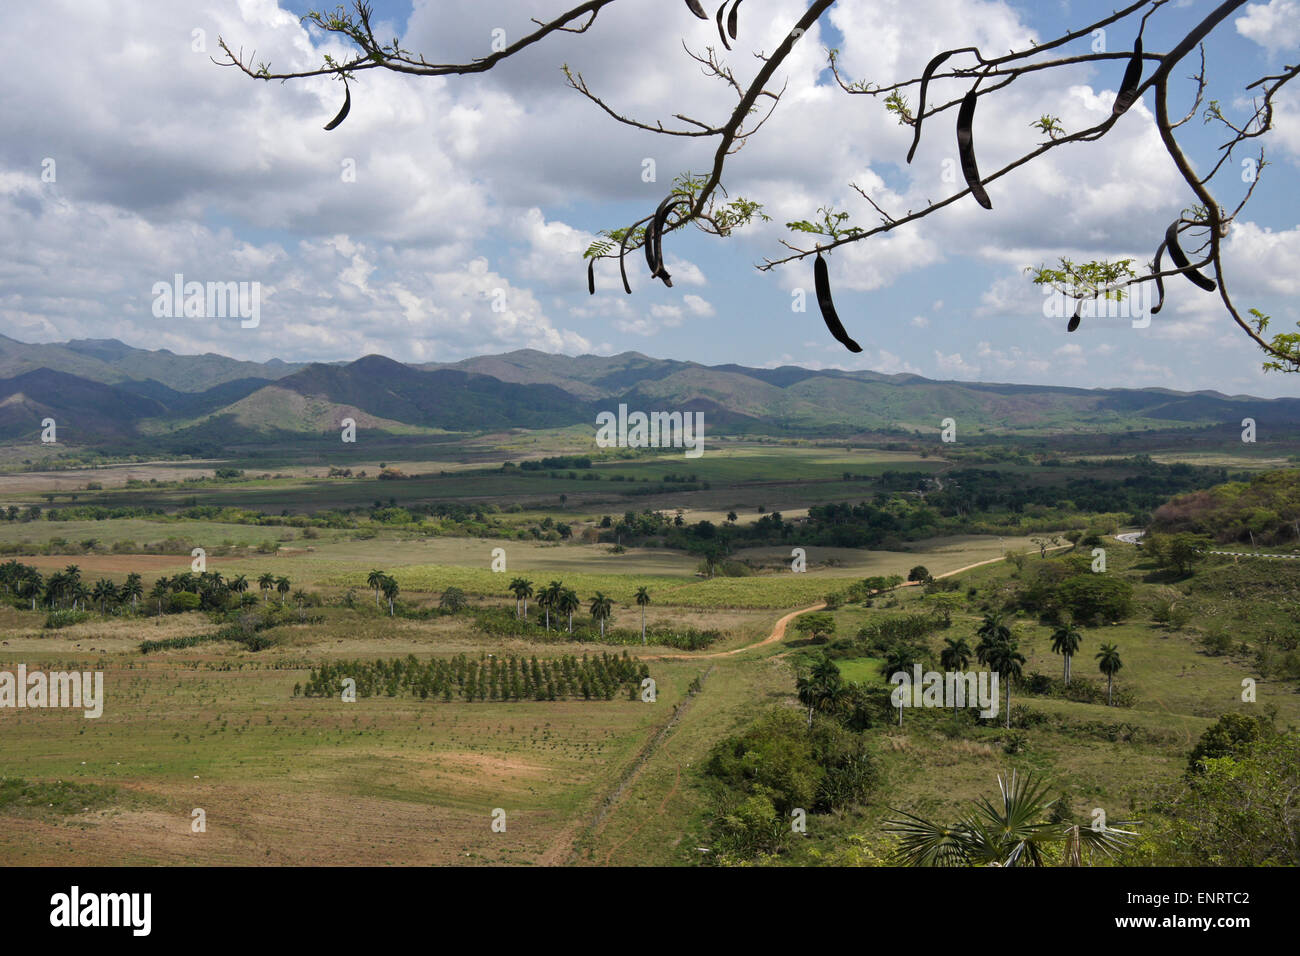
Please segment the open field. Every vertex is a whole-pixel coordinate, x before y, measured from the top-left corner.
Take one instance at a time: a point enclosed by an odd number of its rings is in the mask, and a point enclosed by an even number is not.
[[[473,471],[474,464],[436,463],[446,476],[395,482],[320,479],[307,467],[289,477],[78,493],[77,504],[131,501],[166,512],[150,516],[0,522],[0,546],[47,577],[75,564],[86,583],[143,576],[142,614],[91,614],[55,629],[19,600],[0,605],[0,669],[103,670],[108,701],[99,720],[64,711],[0,709],[0,777],[27,781],[23,799],[0,806],[0,863],[694,865],[714,859],[716,786],[704,769],[720,740],[743,731],[772,707],[799,711],[794,679],[827,649],[901,615],[933,615],[946,594],[952,623],[926,637],[930,663],[947,636],[974,643],[982,617],[1031,580],[1036,570],[1088,555],[1063,543],[1041,558],[1042,534],[954,534],[871,548],[808,545],[806,573],[792,573],[787,544],[738,547],[728,555],[744,576],[703,575],[699,555],[659,545],[590,540],[603,515],[651,507],[724,526],[732,501],[799,502],[784,518],[805,519],[818,500],[857,502],[881,492],[869,476],[896,467],[946,476],[952,463],[873,451],[736,444],[699,465],[700,490],[628,498],[614,489],[695,469],[696,462],[616,461],[597,463],[599,482]],[[883,782],[860,806],[809,816],[809,830],[773,862],[879,862],[889,845],[879,828],[897,809],[943,817],[990,791],[997,773],[1011,765],[1045,775],[1081,818],[1095,805],[1119,817],[1145,813],[1181,776],[1191,746],[1222,713],[1272,709],[1280,727],[1300,721],[1300,698],[1290,677],[1262,675],[1256,655],[1287,628],[1297,598],[1286,569],[1261,578],[1243,561],[1210,561],[1185,580],[1160,576],[1131,545],[1106,539],[1110,570],[1133,586],[1133,607],[1120,623],[1085,628],[1075,676],[1098,680],[1092,656],[1102,641],[1118,644],[1125,663],[1116,680],[1127,705],[1116,707],[1014,691],[1014,728],[922,710],[880,715],[864,733]],[[403,694],[344,701],[298,694],[314,670],[329,662],[580,657],[625,652],[648,663],[658,699],[434,700]],[[496,535],[434,533],[426,523],[332,527],[179,516],[173,505],[194,500],[267,513],[286,502],[300,515],[368,497],[511,503],[520,489],[556,491],[581,486],[567,498],[494,512]],[[252,581],[253,609],[272,616],[261,651],[217,635],[239,612],[158,613],[147,596],[155,578],[191,571],[189,546],[206,548],[208,571]],[[833,641],[817,644],[793,626],[769,641],[776,620],[871,578],[908,574],[917,564],[956,583],[951,590],[911,587],[835,605]],[[539,587],[558,579],[579,594],[579,641],[530,600],[527,622],[515,621],[509,583],[520,576]],[[1050,650],[1051,625],[1012,612],[1026,674],[1060,675],[1062,659]],[[717,631],[713,643],[698,652],[637,640],[642,614],[634,595],[644,586],[651,596],[643,615],[650,630]],[[885,691],[880,654],[849,648],[835,660],[844,680]],[[1024,485],[1056,486],[1070,476],[1029,463],[995,466]],[[594,633],[587,603],[599,591],[613,600],[609,643]],[[366,581],[373,568],[391,575],[399,588],[391,617]],[[570,522],[573,536],[555,542],[526,535],[545,520]],[[292,581],[284,597],[260,593],[254,582],[266,572]],[[459,587],[468,601],[461,612],[439,612],[439,597]],[[1091,479],[1127,480],[1123,466],[1086,466]],[[1161,603],[1184,608],[1175,624],[1153,619]],[[1258,680],[1258,704],[1241,703],[1242,679]],[[190,832],[195,807],[206,812],[207,832]],[[491,570],[496,548],[504,549],[508,571]],[[497,808],[507,814],[504,834],[491,829]],[[175,645],[141,654],[143,640]],[[757,504],[737,524],[758,519]]]

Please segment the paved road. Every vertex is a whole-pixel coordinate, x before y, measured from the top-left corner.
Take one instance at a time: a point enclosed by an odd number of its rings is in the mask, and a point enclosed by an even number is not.
[[[1238,557],[1246,557],[1270,559],[1283,559],[1300,560],[1300,554],[1263,554],[1257,553],[1221,550],[1212,550],[1202,553]],[[1118,534],[1114,536],[1117,540],[1125,543],[1137,545],[1145,533],[1140,531]]]

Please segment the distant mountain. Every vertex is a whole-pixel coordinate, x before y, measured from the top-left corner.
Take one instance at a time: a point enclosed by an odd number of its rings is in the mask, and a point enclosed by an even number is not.
[[[63,372],[106,384],[151,379],[180,392],[200,392],[224,383],[241,379],[256,378],[268,381],[276,380],[303,367],[301,363],[293,364],[274,359],[265,363],[241,361],[214,353],[186,356],[165,349],[149,350],[134,348],[114,339],[96,340],[89,339],[50,344],[28,344],[0,335],[0,377],[7,377],[42,368]]]
[[[138,421],[166,414],[165,406],[153,399],[116,386],[106,385],[62,372],[41,368],[0,381],[0,440],[39,440],[43,419],[52,418],[56,426],[55,437],[58,442],[78,443],[132,435]]]
[[[290,419],[264,414],[269,405],[289,411],[286,395],[293,394],[317,401],[310,421],[299,422],[299,429],[319,430],[322,419],[331,419],[324,427],[334,428],[348,410],[358,410],[388,421],[427,428],[460,431],[559,427],[594,418],[590,403],[554,385],[520,385],[484,375],[449,369],[426,371],[375,354],[343,366],[312,364],[256,392],[228,410],[242,425],[257,420],[271,422],[283,430]],[[340,408],[337,417],[323,407]]]
[[[375,354],[347,363],[244,362],[213,354],[189,356],[133,348],[115,340],[81,340],[60,344],[30,345],[0,336],[0,405],[0,440],[38,434],[40,417],[55,416],[71,441],[177,438],[189,448],[207,447],[224,435],[232,442],[267,443],[321,435],[349,416],[365,427],[399,433],[468,432],[592,425],[597,412],[625,403],[633,410],[703,410],[708,428],[737,433],[828,434],[892,430],[933,432],[944,417],[957,418],[969,435],[985,432],[1071,433],[1188,426],[1236,428],[1244,417],[1254,418],[1261,430],[1294,434],[1300,426],[1300,398],[1263,399],[1206,391],[1187,393],[1163,389],[1103,389],[929,380],[915,375],[784,367],[763,369],[652,358],[636,352],[571,357],[530,350],[476,357],[451,364],[409,365]]]

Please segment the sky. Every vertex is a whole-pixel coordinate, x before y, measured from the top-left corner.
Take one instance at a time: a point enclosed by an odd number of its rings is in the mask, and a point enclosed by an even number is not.
[[[678,0],[618,0],[583,35],[559,34],[481,76],[424,78],[371,69],[351,82],[352,113],[335,131],[321,129],[342,105],[342,84],[326,77],[265,84],[213,63],[219,37],[278,71],[314,67],[349,48],[298,20],[312,4],[271,0],[47,0],[8,8],[1,48],[9,68],[0,102],[0,333],[28,342],[115,337],[133,346],[261,360],[343,361],[378,352],[406,362],[442,362],[523,348],[574,354],[630,351],[696,362],[910,372],[933,378],[1102,387],[1158,387],[1270,396],[1300,395],[1300,376],[1261,372],[1262,355],[1231,322],[1217,297],[1174,278],[1164,310],[1142,329],[1125,318],[1091,318],[1069,334],[1025,270],[1063,257],[1151,259],[1168,223],[1194,200],[1159,143],[1149,94],[1100,142],[1067,146],[989,185],[992,212],[968,197],[927,219],[837,250],[828,260],[839,316],[864,351],[852,355],[830,337],[814,304],[810,260],[761,273],[754,266],[800,238],[784,226],[830,204],[864,226],[878,221],[853,182],[895,216],[963,188],[944,179],[956,157],[953,110],[929,122],[913,165],[904,162],[912,135],[875,98],[844,93],[826,68],[826,48],[838,48],[846,79],[881,83],[916,76],[935,51],[974,44],[993,55],[1088,24],[1113,10],[1111,2],[1007,3],[996,0],[839,0],[777,73],[786,90],[767,125],[730,159],[723,183],[730,194],[759,202],[771,218],[724,239],[685,229],[664,240],[673,289],[650,281],[639,255],[630,262],[634,295],[623,294],[614,261],[597,263],[598,295],[588,296],[582,253],[597,233],[649,215],[680,172],[708,170],[716,140],[661,136],[620,125],[564,83],[566,63],[613,109],[646,122],[680,126],[677,113],[720,125],[736,95],[686,54],[719,44],[714,24],[695,19]],[[1261,141],[1270,164],[1224,246],[1237,303],[1272,314],[1275,332],[1300,322],[1300,86],[1278,99],[1275,131]],[[1048,112],[1073,131],[1108,115],[1124,62],[1034,74],[980,102],[974,133],[982,169],[994,170],[1042,139],[1029,123]],[[488,53],[497,29],[511,42],[573,0],[375,0],[377,33],[435,61],[465,61]],[[1246,84],[1300,58],[1300,0],[1250,3],[1207,42],[1208,95],[1239,123],[1253,110]],[[261,319],[157,317],[153,287],[180,272],[186,281],[259,283]],[[746,82],[807,7],[801,0],[748,0],[739,12],[739,38],[724,60]],[[1146,50],[1162,52],[1216,4],[1205,0],[1173,0],[1151,18]],[[1194,162],[1207,169],[1224,134],[1195,118],[1180,131]],[[1135,27],[1128,21],[1066,50],[1130,50]],[[1232,169],[1217,181],[1223,205],[1234,208],[1247,186]],[[1190,107],[1195,84],[1181,80],[1171,97],[1177,113]],[[935,83],[932,96],[960,96],[961,87]],[[807,311],[793,310],[798,289],[807,293]]]

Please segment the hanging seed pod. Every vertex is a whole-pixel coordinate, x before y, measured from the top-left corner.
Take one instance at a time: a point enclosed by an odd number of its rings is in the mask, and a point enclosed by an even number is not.
[[[725,0],[719,7],[716,14],[716,23],[720,37],[725,48],[730,51],[731,48],[726,35],[723,24],[723,14],[727,4]]]
[[[643,247],[646,262],[652,279],[658,277],[661,272],[661,264],[656,255],[655,233],[657,216],[648,223],[644,234]]]
[[[690,11],[697,17],[703,20],[707,20],[708,16],[698,0],[686,0],[686,4]]]
[[[932,75],[942,63],[946,61],[955,51],[949,50],[941,53],[932,58],[926,65],[921,78],[919,94],[919,100],[914,127],[914,135],[913,142],[907,156],[907,163],[911,163],[921,138],[922,118],[924,114],[928,85]]]
[[[960,107],[957,122],[957,135],[960,158],[964,176],[973,196],[980,205],[987,209],[992,209],[992,203],[981,181],[973,145],[973,120],[977,97],[976,87],[972,87],[964,98]]]
[[[1158,294],[1158,302],[1151,310],[1152,315],[1158,314],[1163,307],[1165,296],[1165,289],[1162,277],[1159,274],[1162,268],[1162,259],[1167,243],[1162,241],[1156,252],[1153,268],[1154,278],[1155,283]]]
[[[1083,299],[1077,303],[1076,309],[1067,326],[1067,332],[1074,332],[1079,328],[1081,321],[1081,314]]]
[[[350,91],[345,80],[345,100],[343,106],[337,114],[323,129],[327,131],[331,131],[341,124],[348,115],[350,111]]]
[[[590,258],[587,272],[588,286],[590,295],[594,295],[596,291],[594,273],[594,269],[595,257]]]
[[[1177,220],[1168,227],[1165,236],[1165,241],[1171,258],[1178,269],[1183,270],[1183,274],[1194,284],[1205,291],[1212,292],[1216,290],[1217,286],[1215,282],[1209,279],[1191,266],[1178,241],[1178,229],[1179,223]]]
[[[728,32],[732,40],[737,39],[738,25],[738,9],[743,0],[736,0],[728,16]]]
[[[1143,48],[1141,35],[1135,41],[1134,52],[1125,72],[1120,89],[1113,106],[1113,115],[1117,117],[1122,115],[1133,105],[1137,98],[1137,91],[1141,82],[1143,66]]]
[[[689,200],[677,194],[673,194],[666,198],[657,209],[653,221],[653,255],[655,266],[652,270],[652,277],[659,277],[667,287],[672,287],[671,277],[664,265],[662,249],[662,239],[667,220],[673,209],[680,205],[689,205]]]
[[[836,340],[844,344],[849,351],[857,353],[862,351],[862,347],[849,337],[837,315],[831,294],[827,264],[819,251],[814,265],[815,287],[818,301],[826,326]]]
[[[625,259],[628,241],[634,231],[634,227],[630,227],[622,238],[620,243],[619,264],[621,277],[626,294],[632,294],[626,271]]]

